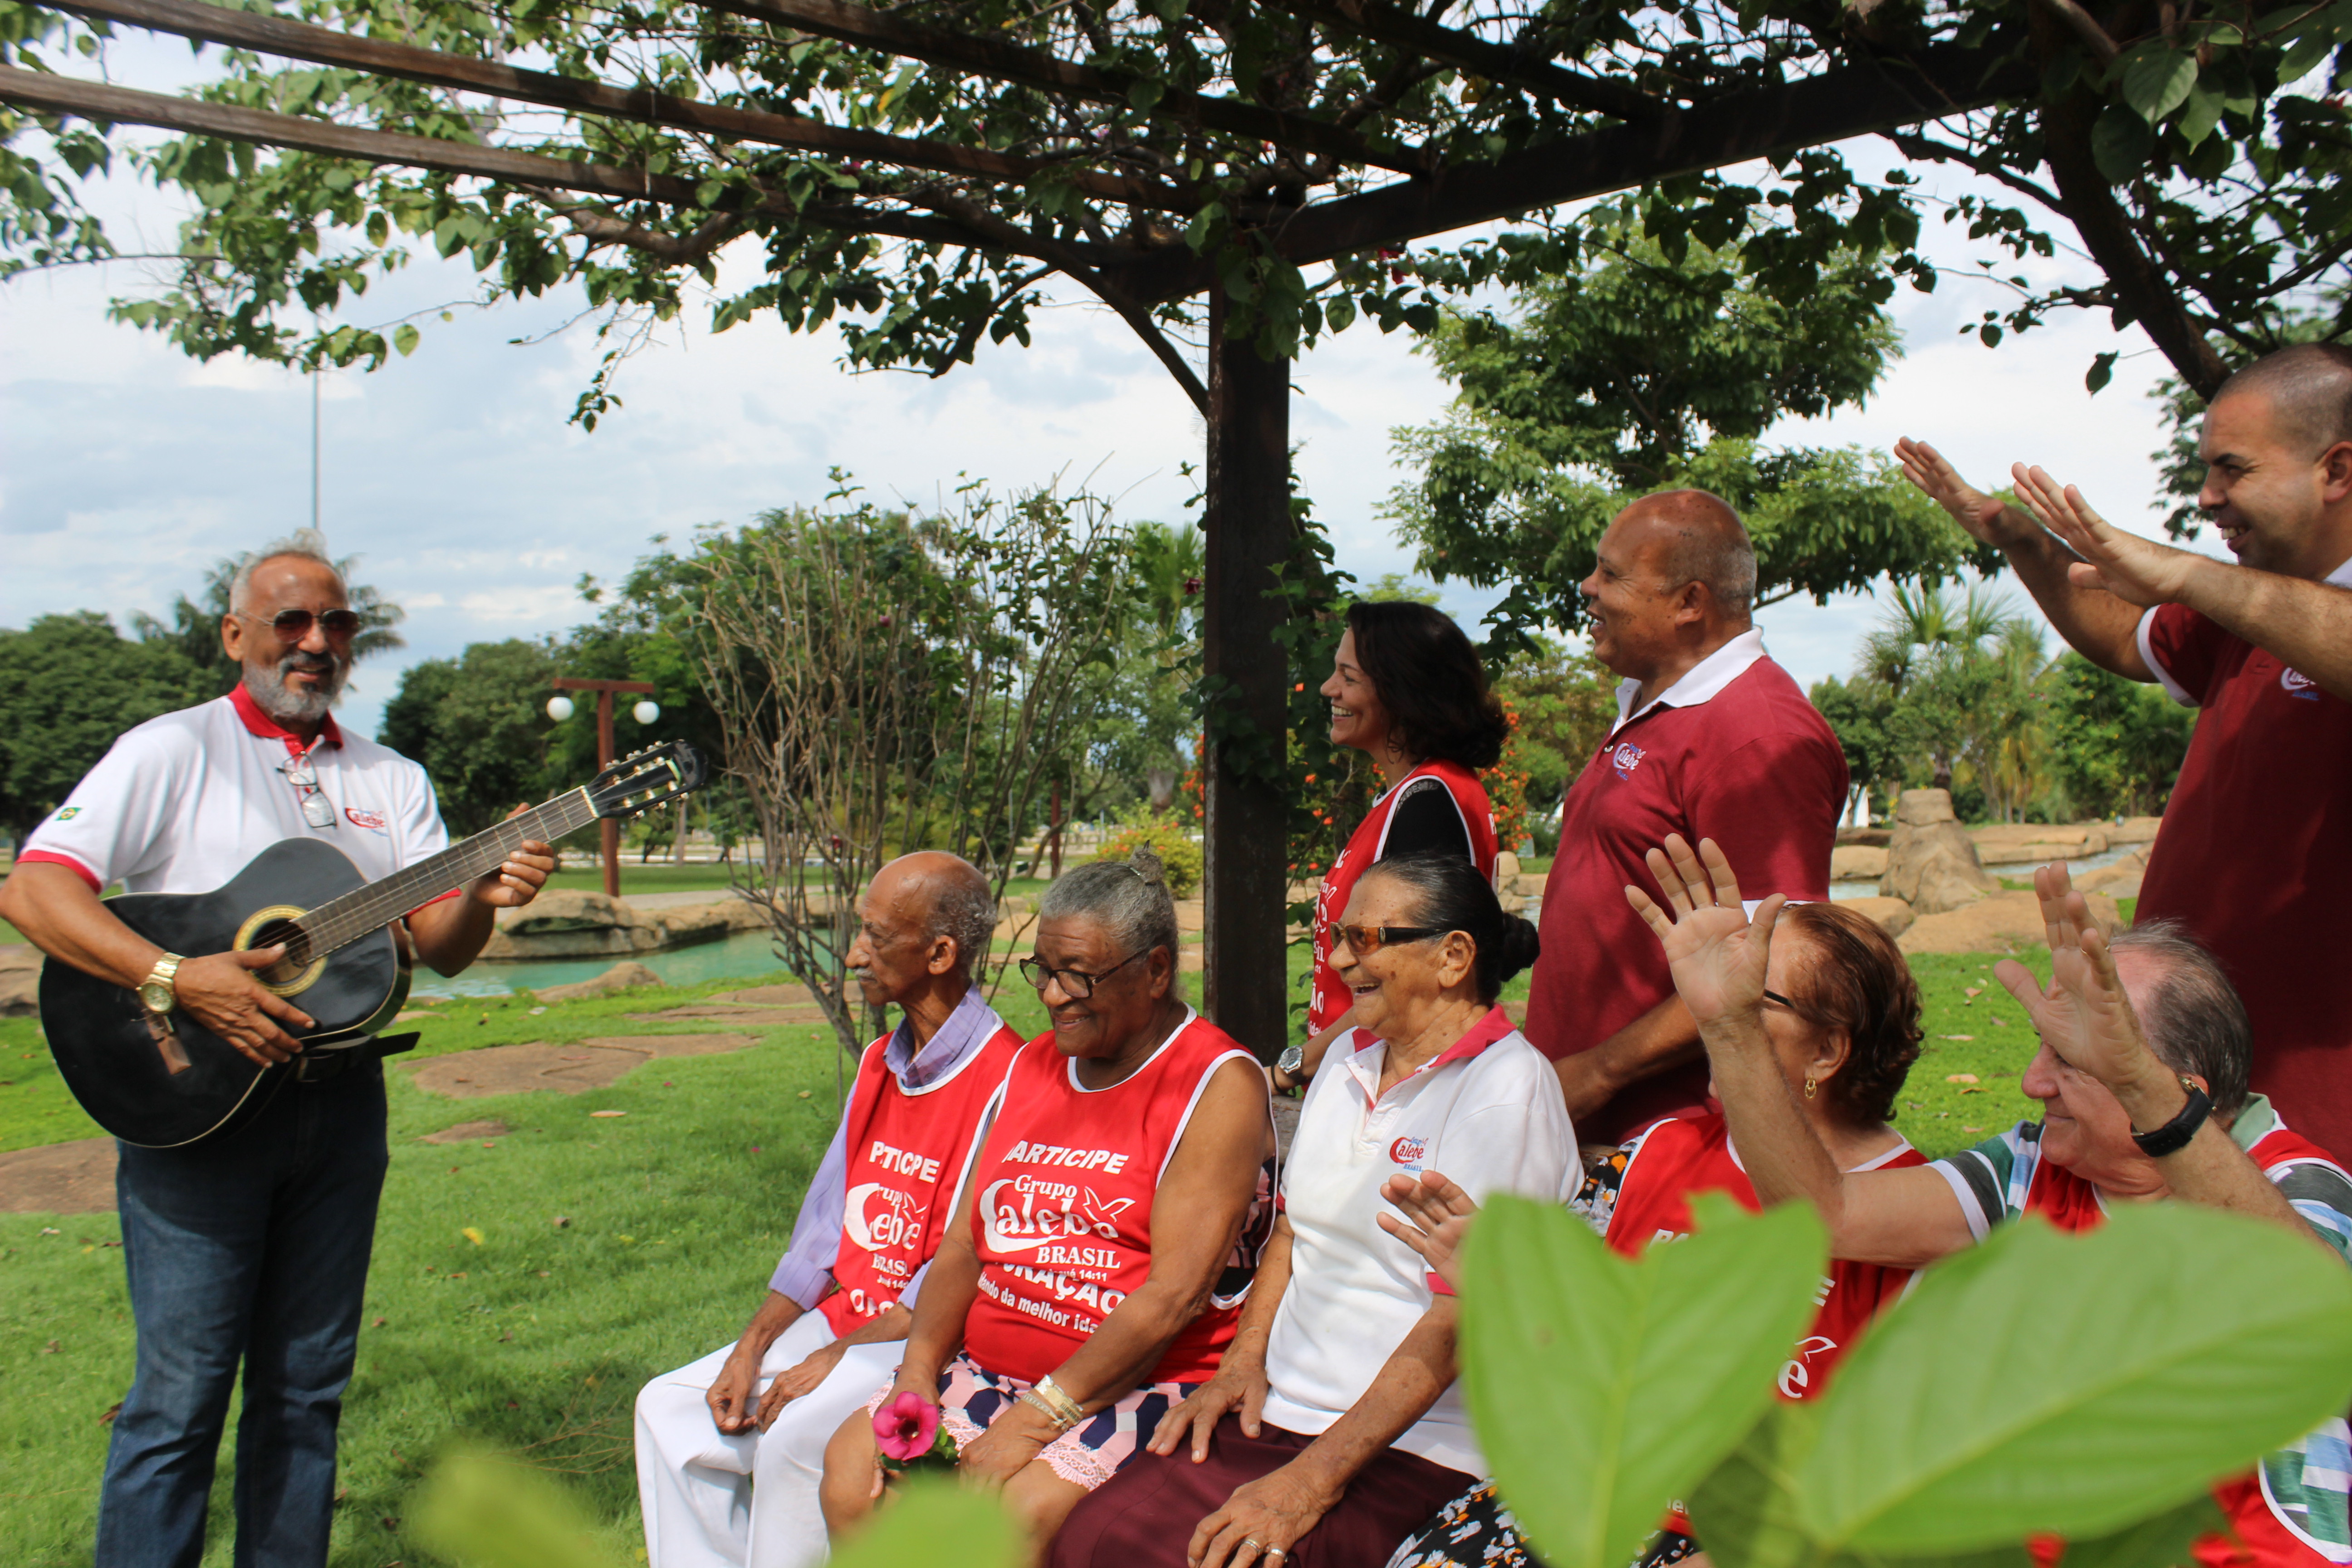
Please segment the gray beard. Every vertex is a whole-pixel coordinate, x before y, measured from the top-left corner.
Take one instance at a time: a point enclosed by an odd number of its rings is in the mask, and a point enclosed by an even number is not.
[[[326,716],[338,698],[350,670],[349,661],[330,657],[327,679],[318,687],[303,690],[289,689],[285,676],[296,668],[317,668],[317,665],[305,655],[290,654],[267,668],[247,668],[245,683],[258,707],[281,724],[316,722]]]

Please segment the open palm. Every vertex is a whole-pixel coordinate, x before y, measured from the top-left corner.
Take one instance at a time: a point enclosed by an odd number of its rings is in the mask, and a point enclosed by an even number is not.
[[[1626,889],[1628,900],[1662,942],[1678,994],[1701,1027],[1726,1016],[1754,1012],[1762,1006],[1772,930],[1785,900],[1777,894],[1762,901],[1752,922],[1745,911],[1735,876],[1716,841],[1703,838],[1696,855],[1680,835],[1670,835],[1663,849],[1650,849],[1646,858],[1651,872],[1666,896],[1672,912],[1636,887]]]

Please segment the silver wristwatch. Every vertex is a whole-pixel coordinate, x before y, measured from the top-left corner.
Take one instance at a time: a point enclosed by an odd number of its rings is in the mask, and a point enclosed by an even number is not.
[[[1303,1043],[1294,1043],[1287,1046],[1277,1057],[1275,1066],[1276,1069],[1295,1082],[1303,1081],[1306,1076],[1304,1072],[1305,1058]]]

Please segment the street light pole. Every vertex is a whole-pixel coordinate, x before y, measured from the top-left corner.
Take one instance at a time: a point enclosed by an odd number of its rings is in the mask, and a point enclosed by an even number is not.
[[[614,755],[614,698],[616,693],[649,695],[656,689],[652,683],[559,677],[551,682],[556,689],[594,692],[596,696],[598,771],[611,764]],[[619,827],[616,819],[606,817],[600,822],[604,891],[609,898],[619,898]]]

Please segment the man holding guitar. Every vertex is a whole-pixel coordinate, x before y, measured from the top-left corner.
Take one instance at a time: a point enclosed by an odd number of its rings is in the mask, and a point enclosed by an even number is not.
[[[136,994],[155,1061],[123,1061],[123,1075],[188,1083],[217,1071],[190,1058],[206,1034],[249,1061],[243,1119],[211,1136],[121,1142],[117,1190],[137,1340],[136,1373],[114,1425],[101,1497],[95,1558],[101,1568],[194,1564],[203,1552],[207,1497],[237,1366],[246,1366],[235,1481],[238,1561],[260,1568],[314,1568],[328,1557],[340,1403],[352,1369],[377,1204],[387,1163],[383,1068],[369,1038],[306,1047],[295,1036],[318,1025],[285,978],[280,947],[172,953],[111,913],[99,893],[118,879],[133,894],[201,894],[217,888],[272,845],[302,838],[341,852],[371,882],[444,851],[447,841],[429,781],[418,764],[337,726],[330,710],[348,674],[358,618],[317,534],[275,542],[237,574],[221,635],[244,678],[231,696],[158,718],[126,733],[32,837],[0,893],[0,913],[55,962]],[[530,903],[555,866],[550,844],[526,837],[490,870],[406,912],[413,950],[445,976],[471,963],[492,932],[495,910]],[[78,1020],[47,1017],[51,987],[44,979],[45,1021],[53,1043]]]

